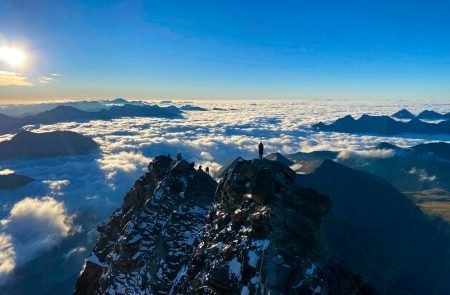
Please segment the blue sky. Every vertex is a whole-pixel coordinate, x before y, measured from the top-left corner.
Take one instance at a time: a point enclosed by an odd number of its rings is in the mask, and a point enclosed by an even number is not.
[[[28,57],[23,65],[14,67],[0,61],[0,101],[38,99],[123,97],[127,98],[282,99],[306,98],[321,99],[425,99],[450,100],[450,2],[446,1],[250,1],[172,1],[132,1],[0,0],[0,46],[22,48]]]

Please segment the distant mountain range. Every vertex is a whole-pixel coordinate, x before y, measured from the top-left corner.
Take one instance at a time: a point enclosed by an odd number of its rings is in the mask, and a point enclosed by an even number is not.
[[[26,176],[14,173],[10,173],[12,174],[0,175],[0,190],[5,190],[14,189],[25,185],[33,181],[34,181],[34,179]]]
[[[414,119],[414,118],[426,120],[441,120],[450,119],[450,112],[443,114],[433,111],[429,110],[425,110],[416,116],[406,109],[403,109],[391,115],[392,117],[400,119]]]
[[[207,111],[207,109],[202,107],[192,105],[186,104],[188,105],[184,105],[180,107],[181,110],[186,111]]]
[[[113,106],[107,109],[92,112],[81,110],[75,107],[62,105],[35,115],[31,115],[23,117],[12,117],[4,114],[0,114],[0,134],[11,133],[15,133],[22,127],[27,125],[44,124],[52,124],[60,122],[80,121],[99,120],[107,120],[125,117],[150,117],[173,118],[178,118],[182,117],[182,111],[174,106],[161,107],[156,105],[143,105],[125,104],[122,106]]]
[[[99,146],[96,142],[89,138],[74,132],[66,131],[59,131],[44,133],[36,133],[25,131],[21,131],[12,138],[11,140],[0,142],[0,160],[6,160],[26,158],[38,158],[60,156],[65,156],[80,155],[89,153]]]
[[[424,122],[417,118],[412,119],[407,122],[398,121],[388,116],[371,116],[365,114],[358,119],[355,119],[349,115],[339,119],[329,125],[321,122],[312,126],[315,130],[331,132],[356,133],[369,133],[387,135],[391,135],[403,133],[436,134],[437,133],[446,134],[450,134],[450,120],[444,121],[437,123],[430,123]]]
[[[386,142],[382,142],[373,148],[366,151],[367,156],[362,155],[358,156],[344,155],[345,151],[317,151],[309,153],[304,153],[300,152],[286,155],[287,158],[295,162],[294,166],[290,166],[296,171],[302,173],[309,173],[317,168],[325,159],[335,160],[350,167],[366,171],[376,175],[384,179],[402,191],[414,191],[425,190],[433,188],[443,188],[450,191],[450,143],[438,142],[421,144],[407,148],[402,148]],[[391,156],[382,157],[370,156],[371,152],[375,152],[375,150],[392,150],[393,152]]]

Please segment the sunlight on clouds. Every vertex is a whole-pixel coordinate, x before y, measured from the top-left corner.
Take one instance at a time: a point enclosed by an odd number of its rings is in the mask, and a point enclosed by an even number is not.
[[[2,169],[4,170],[0,170],[0,175],[6,175],[13,174],[14,172],[13,170],[9,169]]]
[[[381,159],[393,157],[395,155],[395,151],[391,149],[373,149],[375,150],[370,150],[356,151],[346,150],[339,152],[337,158],[342,160],[347,159],[354,157],[373,158],[379,158]]]
[[[123,151],[116,154],[107,155],[103,155],[103,158],[97,160],[101,170],[105,172],[106,179],[108,184],[110,188],[114,190],[118,186],[120,187],[124,181],[132,184],[133,180],[132,179],[138,171],[138,174],[142,174],[147,166],[151,159],[146,157],[142,153],[130,152]]]
[[[53,77],[43,76],[42,76],[38,79],[41,84],[46,84],[50,83],[53,79]]]
[[[12,237],[9,235],[0,232],[0,286],[4,284],[9,277],[11,273],[14,269],[16,265],[16,255],[12,241]]]
[[[6,71],[0,71],[0,86],[31,86],[34,84],[29,81],[28,82],[27,77],[26,77],[19,73],[12,72]]]
[[[16,265],[20,265],[47,251],[56,245],[73,231],[73,217],[69,215],[63,203],[49,197],[37,198],[30,198],[28,197],[14,204],[8,217],[0,221],[0,226],[2,233],[0,237],[0,282],[4,281],[14,269]]]

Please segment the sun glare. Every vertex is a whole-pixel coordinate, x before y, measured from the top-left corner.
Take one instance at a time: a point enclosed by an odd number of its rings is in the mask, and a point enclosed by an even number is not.
[[[26,57],[24,51],[18,48],[4,47],[0,47],[0,60],[10,65],[11,66],[20,66],[24,64]]]

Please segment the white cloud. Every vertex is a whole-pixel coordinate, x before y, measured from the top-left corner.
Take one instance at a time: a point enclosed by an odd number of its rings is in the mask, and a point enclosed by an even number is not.
[[[381,159],[393,157],[395,155],[395,151],[390,149],[373,149],[371,150],[355,151],[347,150],[339,152],[338,156],[336,157],[339,159],[348,159],[353,157],[372,158],[383,158]]]
[[[74,255],[83,253],[87,251],[88,250],[84,247],[76,247],[72,249],[64,255],[64,256],[66,260],[73,256]]]
[[[5,283],[16,266],[16,255],[14,247],[11,236],[0,232],[0,286]]]
[[[146,157],[142,155],[142,153],[122,151],[116,154],[104,154],[101,158],[96,161],[100,164],[100,169],[105,172],[107,182],[110,187],[114,190],[117,186],[121,187],[123,183],[128,183],[129,186],[134,182],[133,177],[135,178],[137,173],[142,175],[151,159]]]
[[[42,76],[38,78],[39,83],[43,84],[47,84],[51,82],[54,78],[52,77],[46,76]]]
[[[52,194],[62,195],[62,189],[70,184],[70,181],[66,179],[64,180],[44,180],[43,183],[48,185],[49,188],[52,192]]]
[[[420,181],[423,182],[433,182],[438,178],[434,175],[429,176],[425,169],[420,169],[413,167],[408,171],[409,174],[416,175],[418,176]]]
[[[120,170],[122,171],[129,172],[136,171],[137,168],[143,164],[147,164],[151,160],[140,153],[122,151],[122,152],[115,154],[105,155],[100,159],[98,161],[100,165],[102,170],[112,173],[116,172]]]
[[[9,169],[2,169],[4,170],[0,170],[0,175],[6,175],[13,174],[14,172],[13,170]]]
[[[49,197],[41,198],[26,198],[16,203],[11,210],[8,217],[0,221],[1,230],[0,239],[0,282],[4,282],[17,265],[21,265],[58,244],[62,239],[70,234],[72,230],[73,218],[67,212],[63,203]]]

